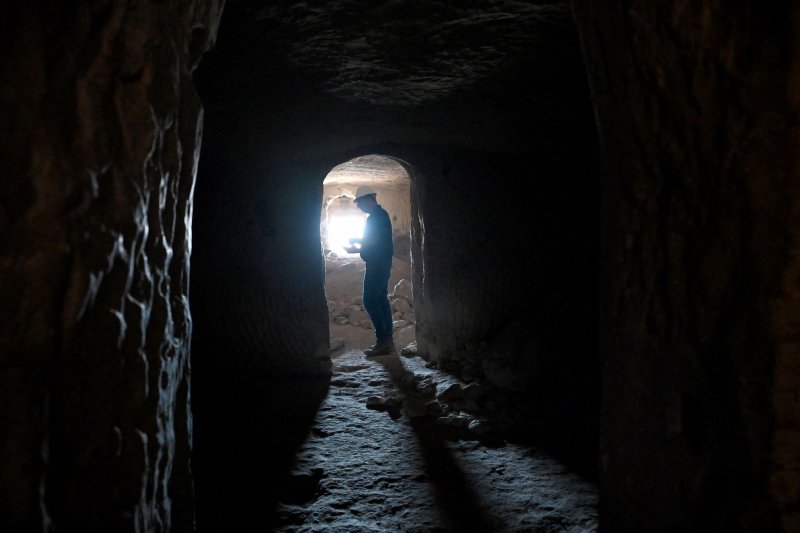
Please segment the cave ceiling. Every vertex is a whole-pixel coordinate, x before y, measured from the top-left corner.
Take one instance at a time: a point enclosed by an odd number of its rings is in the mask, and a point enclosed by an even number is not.
[[[409,177],[404,167],[396,161],[387,157],[376,155],[367,155],[352,159],[335,167],[326,177],[325,184],[330,185],[359,185],[364,184],[384,186],[400,186],[409,184]]]
[[[238,28],[228,29],[239,38],[246,34],[259,41],[254,48],[266,47],[300,70],[311,73],[323,90],[344,100],[365,102],[373,105],[412,106],[443,100],[457,92],[478,90],[502,98],[520,79],[533,86],[542,99],[559,92],[578,55],[568,2],[499,0],[478,2],[464,1],[413,1],[401,0],[368,2],[350,1],[273,2],[265,0],[241,0],[226,7]],[[249,31],[240,31],[246,25]]]

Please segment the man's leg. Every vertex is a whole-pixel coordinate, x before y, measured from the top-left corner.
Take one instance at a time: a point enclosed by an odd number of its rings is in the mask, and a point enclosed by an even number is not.
[[[367,268],[364,278],[363,286],[362,301],[364,309],[366,310],[372,322],[376,332],[376,340],[381,340],[377,337],[378,325],[381,319],[380,318],[378,310],[378,296],[376,290],[375,276],[371,269]]]
[[[378,296],[378,311],[381,316],[381,330],[379,336],[380,339],[388,341],[392,341],[393,331],[393,319],[390,305],[388,299],[388,293],[387,289],[388,279],[388,274],[386,277],[386,281],[383,285],[383,287]]]
[[[388,301],[387,288],[390,269],[378,268],[368,266],[365,272],[363,294],[362,298],[365,309],[372,320],[376,335],[376,345],[371,349],[367,351],[368,355],[379,355],[391,352],[394,348],[392,341],[392,322],[391,309]]]

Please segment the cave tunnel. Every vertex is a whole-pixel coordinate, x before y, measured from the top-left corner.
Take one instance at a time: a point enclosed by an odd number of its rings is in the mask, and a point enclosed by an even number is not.
[[[797,163],[800,8],[790,3],[649,1],[333,2],[192,1],[67,3],[46,0],[8,5],[0,22],[0,201],[0,528],[5,531],[725,531],[799,531],[800,517],[800,167]],[[364,173],[388,204],[401,197],[409,203],[397,212],[397,277],[389,288],[398,329],[410,335],[395,353],[368,360],[362,352],[369,329],[356,298],[340,302],[326,277],[342,266],[326,242],[325,211],[334,199],[349,201],[353,181],[332,194],[328,177],[343,165]],[[376,159],[404,170],[402,194],[383,189]],[[358,322],[361,336],[338,346],[337,332]]]

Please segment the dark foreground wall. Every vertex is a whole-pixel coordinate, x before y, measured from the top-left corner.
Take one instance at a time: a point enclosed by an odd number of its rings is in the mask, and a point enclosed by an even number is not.
[[[800,530],[800,364],[800,290],[800,169],[798,165],[798,7],[790,3],[649,1],[595,2],[576,0],[574,5],[589,70],[606,169],[603,197],[602,306],[602,348],[605,365],[600,463],[603,528],[616,531],[744,531]]]
[[[190,2],[88,3],[42,2],[16,3],[5,7],[0,27],[0,202],[0,451],[0,527],[5,531],[156,531],[192,529],[193,509],[189,457],[191,429],[188,396],[190,319],[188,301],[192,198],[202,121],[190,74],[214,37],[221,10],[220,1]]]

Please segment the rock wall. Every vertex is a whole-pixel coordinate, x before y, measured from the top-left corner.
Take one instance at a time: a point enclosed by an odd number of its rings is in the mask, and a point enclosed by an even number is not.
[[[595,158],[590,143],[569,146],[582,154],[581,159],[562,151],[536,152],[534,147],[524,156],[484,154],[454,150],[436,154],[434,161],[426,161],[413,188],[412,266],[418,351],[442,368],[468,379],[477,379],[509,400],[514,409],[520,436],[552,444],[564,458],[588,475],[594,475],[599,397],[598,363],[596,356],[596,269],[598,232],[595,177],[591,165]]]
[[[606,165],[603,195],[602,305],[602,349],[605,368],[601,444],[602,524],[610,531],[797,531],[800,527],[800,444],[799,361],[800,181],[797,128],[800,61],[797,55],[799,7],[791,3],[657,1],[597,2],[575,0],[573,4],[584,46]]]
[[[197,269],[193,278],[192,305],[196,315],[196,338],[201,347],[195,357],[198,372],[254,372],[266,375],[291,375],[328,374],[330,370],[328,329],[324,293],[324,269],[320,239],[319,218],[322,199],[322,180],[327,170],[297,163],[297,167],[272,165],[263,175],[255,174],[253,168],[264,165],[248,159],[244,167],[235,161],[243,155],[243,149],[227,151],[226,156],[231,158],[222,171],[226,177],[235,176],[236,182],[213,182],[209,179],[217,169],[210,161],[199,174],[197,216],[198,243],[194,258]],[[210,147],[209,152],[216,152],[220,147]]]
[[[201,109],[190,74],[214,39],[222,2],[207,0],[191,2],[16,3],[5,7],[0,29],[0,155],[5,169],[0,185],[0,293],[3,303],[0,319],[0,525],[5,531],[191,531],[194,514],[190,468],[191,422],[188,393],[191,322],[188,301],[192,198],[202,125]]]

